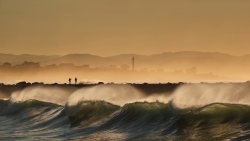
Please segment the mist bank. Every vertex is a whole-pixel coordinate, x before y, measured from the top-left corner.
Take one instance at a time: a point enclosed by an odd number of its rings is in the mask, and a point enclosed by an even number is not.
[[[91,68],[98,68],[102,69],[108,68],[115,69],[119,68],[123,65],[127,66],[130,71],[132,68],[132,57],[135,57],[135,71],[154,72],[160,71],[171,72],[184,73],[190,68],[194,67],[197,69],[197,73],[204,74],[211,74],[218,75],[222,77],[233,78],[231,79],[238,80],[240,79],[247,80],[250,78],[250,66],[247,64],[250,60],[250,55],[236,56],[231,55],[222,53],[210,52],[202,52],[186,51],[184,52],[168,52],[160,54],[148,55],[127,54],[115,55],[117,56],[102,57],[94,55],[86,54],[70,54],[62,56],[47,56],[25,55],[12,55],[0,54],[0,63],[9,62],[14,64],[21,64],[25,61],[39,62],[42,67],[53,64],[58,65],[65,63],[71,63],[77,66],[88,66]]]
[[[101,81],[101,82],[110,83],[114,82],[115,83],[167,83],[172,82],[170,83],[187,82],[215,82],[226,81],[228,82],[234,79],[223,77],[209,73],[205,74],[200,74],[195,71],[185,72],[185,73],[177,71],[178,72],[166,72],[161,70],[157,71],[145,71],[141,70],[141,71],[125,69],[113,68],[93,68],[78,66],[69,66],[63,67],[65,66],[51,67],[41,67],[37,66],[21,65],[23,66],[11,67],[7,67],[0,70],[0,74],[1,78],[0,83],[13,84],[22,81],[31,82],[31,83],[35,82],[54,83],[68,83],[69,78],[71,78],[73,83],[75,83],[74,80],[76,77],[78,79],[78,83],[89,84],[97,83]]]
[[[66,91],[67,91],[68,95],[80,89],[88,88],[98,86],[103,85],[103,87],[124,87],[129,86],[133,87],[146,95],[150,95],[156,93],[170,93],[174,91],[177,87],[183,84],[184,83],[177,83],[157,84],[53,84],[33,83],[18,83],[20,84],[12,85],[0,85],[0,98],[7,98],[9,97],[15,92],[26,90],[31,88],[37,90],[38,92],[40,88],[41,91],[46,90],[51,92],[48,93],[58,93],[59,96],[63,93],[61,91]],[[41,94],[42,95],[44,93],[35,93],[39,95]],[[53,91],[54,90],[59,90],[57,89],[62,90],[60,91]]]

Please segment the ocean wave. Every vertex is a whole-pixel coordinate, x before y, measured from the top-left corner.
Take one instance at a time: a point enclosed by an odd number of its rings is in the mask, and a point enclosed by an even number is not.
[[[71,121],[71,126],[85,126],[90,125],[103,119],[119,109],[120,107],[116,105],[103,101],[81,101],[74,105],[70,106],[67,104],[66,103],[65,109],[70,121]]]
[[[17,102],[13,103],[8,100],[0,100],[1,113],[2,117],[5,110],[12,111],[6,114],[16,113],[17,111],[28,109],[51,108],[51,109],[61,107],[63,109],[73,125],[82,125],[86,126],[92,123],[102,119],[115,113],[111,118],[117,118],[127,122],[149,118],[150,119],[157,118],[159,119],[164,117],[165,118],[175,116],[189,116],[202,118],[206,119],[210,119],[211,117],[218,118],[224,117],[226,118],[233,117],[238,119],[241,118],[250,117],[250,106],[248,105],[228,103],[212,103],[201,107],[180,109],[176,108],[171,102],[167,103],[155,102],[140,102],[128,103],[121,107],[117,105],[108,102],[102,101],[81,101],[76,104],[70,106],[66,103],[64,107],[60,105],[53,103],[36,100],[29,100],[22,102]]]
[[[248,129],[250,129],[250,106],[248,105],[225,103],[212,103],[204,106],[193,108],[179,109],[170,102],[169,103],[153,102],[140,102],[128,103],[121,107],[105,101],[81,101],[74,105],[68,105],[62,106],[52,103],[35,100],[29,100],[22,102],[12,103],[8,100],[0,100],[0,104],[2,111],[0,117],[9,117],[4,121],[0,121],[0,124],[4,123],[3,127],[10,121],[9,125],[20,124],[22,125],[22,130],[36,131],[41,130],[45,131],[49,133],[54,130],[62,129],[66,136],[70,138],[76,138],[83,135],[89,135],[97,132],[108,131],[112,129],[116,133],[130,133],[132,136],[126,136],[126,139],[135,139],[139,138],[146,139],[153,139],[155,136],[158,139],[172,139],[185,140],[201,138],[210,138],[219,140],[228,138],[229,139],[235,138],[242,136],[243,138],[248,136]],[[5,109],[12,110],[10,113],[4,113]],[[69,127],[74,128],[70,132],[67,130]],[[73,127],[79,127],[76,129]]]
[[[0,101],[1,111],[0,115],[6,115],[15,113],[21,110],[32,108],[36,108],[53,107],[60,107],[60,105],[54,103],[39,101],[40,100],[29,99],[31,100],[23,101],[17,101],[13,102],[10,100],[2,100]]]

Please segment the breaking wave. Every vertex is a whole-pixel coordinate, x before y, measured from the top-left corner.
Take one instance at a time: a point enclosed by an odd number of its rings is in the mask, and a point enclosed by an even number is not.
[[[46,139],[51,140],[55,139],[64,140],[142,140],[193,140],[197,139],[212,140],[244,140],[250,138],[250,105],[238,102],[226,102],[230,100],[219,102],[205,102],[191,105],[187,102],[180,104],[180,100],[179,90],[166,98],[171,99],[167,102],[160,102],[166,96],[152,95],[149,97],[143,97],[140,92],[131,90],[129,92],[139,93],[138,99],[125,103],[122,101],[111,103],[118,97],[113,95],[121,90],[112,90],[108,87],[107,92],[112,92],[113,96],[108,98],[106,93],[104,99],[96,97],[86,98],[80,97],[76,103],[76,96],[73,91],[70,99],[74,98],[73,102],[69,100],[65,105],[51,102],[34,99],[15,100],[12,96],[7,100],[0,100],[0,132],[1,136],[0,139],[4,140],[10,138],[14,140],[39,140]],[[93,86],[86,91],[91,92],[88,97],[98,90]],[[79,97],[79,90],[76,92]],[[125,96],[127,92],[122,92]]]

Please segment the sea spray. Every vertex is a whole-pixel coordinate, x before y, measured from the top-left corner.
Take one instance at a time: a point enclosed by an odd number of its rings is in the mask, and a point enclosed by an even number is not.
[[[11,93],[10,100],[12,103],[24,101],[31,99],[34,99],[47,102],[51,102],[63,105],[67,102],[68,98],[76,89],[74,88],[65,88],[59,87],[41,86],[31,86],[33,87],[28,87],[22,90]]]
[[[68,106],[77,105],[79,101],[104,101],[109,102],[116,105],[122,106],[128,103],[141,102],[147,101],[148,102],[153,102],[157,101],[165,103],[169,103],[171,100],[172,105],[179,108],[201,107],[208,104],[215,103],[227,103],[244,104],[248,105],[250,100],[250,86],[247,82],[242,84],[186,84],[179,86],[172,94],[166,93],[155,93],[150,95],[146,95],[142,92],[138,90],[131,85],[117,85],[113,84],[107,85],[99,85],[86,87],[78,89],[76,88],[67,88],[52,86],[54,87],[46,86],[34,86],[28,87],[20,91],[13,92],[9,98],[12,103],[34,99],[42,101],[56,103],[61,105],[65,105],[67,103]]]
[[[109,84],[111,85],[99,85],[91,87],[83,88],[80,89],[76,91],[71,95],[70,96],[68,100],[67,105],[74,105],[78,103],[78,101],[89,100],[89,101],[102,100],[109,102],[113,104],[122,106],[123,104],[134,102],[145,97],[142,92],[129,85],[115,85]]]
[[[10,97],[7,101],[8,104],[4,107],[2,107],[0,115],[4,115],[13,113],[20,110],[26,106],[27,101],[32,100],[36,100],[40,101],[53,103],[61,105],[63,105],[67,102],[69,95],[75,90],[71,88],[70,89],[66,89],[57,87],[43,86],[30,86],[32,87],[28,87],[22,90],[13,92]]]
[[[180,86],[177,90],[172,93],[172,100],[171,100],[175,106],[181,108],[200,107],[208,104],[215,103],[228,103],[241,104],[250,105],[250,86],[247,82],[242,84],[188,84]]]

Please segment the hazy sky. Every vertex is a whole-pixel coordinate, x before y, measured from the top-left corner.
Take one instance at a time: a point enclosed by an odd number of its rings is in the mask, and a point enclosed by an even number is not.
[[[6,53],[21,54],[25,53],[34,54],[57,54],[82,53],[87,53],[104,56],[114,55],[124,53],[151,54],[166,52],[185,51],[189,50],[194,51],[223,52],[235,55],[250,54],[250,0],[0,0],[0,53]]]

